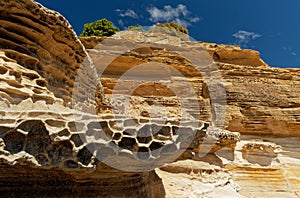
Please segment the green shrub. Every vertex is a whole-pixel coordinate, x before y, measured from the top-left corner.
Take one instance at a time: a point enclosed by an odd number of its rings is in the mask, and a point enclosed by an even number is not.
[[[186,27],[180,25],[175,22],[171,22],[169,23],[158,24],[155,26],[161,27],[165,27],[171,29],[173,29],[177,31],[181,32],[185,34],[188,34],[188,31]]]
[[[84,25],[84,28],[82,34],[79,36],[110,36],[120,31],[118,28],[113,26],[112,22],[104,18],[105,19],[98,20],[94,22],[90,23]]]
[[[142,32],[143,30],[142,26],[140,25],[137,25],[133,26],[128,26],[127,30],[135,31]]]
[[[155,27],[152,28],[148,31],[150,32],[161,33],[177,37],[181,39],[181,40],[188,41],[189,39],[188,31],[186,27],[180,25],[174,22],[169,22],[171,23],[156,24]]]

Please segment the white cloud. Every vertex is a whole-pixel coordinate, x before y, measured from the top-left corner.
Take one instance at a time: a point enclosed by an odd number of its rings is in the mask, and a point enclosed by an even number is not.
[[[167,22],[174,21],[178,23],[187,27],[191,25],[191,23],[194,23],[200,21],[200,18],[198,17],[193,17],[190,12],[185,5],[181,4],[180,4],[175,7],[173,7],[169,5],[165,5],[162,10],[156,7],[151,7],[147,9],[147,11],[150,15],[150,21],[155,23],[160,22]]]
[[[198,17],[192,17],[191,19],[190,17],[190,22],[194,22],[193,23],[201,21],[200,20],[200,18]]]
[[[253,32],[243,31],[245,30],[239,30],[239,31],[233,34],[232,36],[236,38],[236,44],[244,46],[249,43],[253,40],[257,39],[257,38],[261,37],[261,35]]]
[[[124,10],[117,9],[114,11],[118,12],[119,16],[124,17],[128,17],[132,18],[137,19],[139,18],[135,11],[130,9]]]
[[[123,27],[125,24],[123,20],[121,18],[119,21],[118,19],[118,24]]]

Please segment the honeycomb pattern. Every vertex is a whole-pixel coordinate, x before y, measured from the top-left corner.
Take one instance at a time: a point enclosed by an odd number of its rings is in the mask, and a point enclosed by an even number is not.
[[[197,128],[189,127],[183,127],[172,124],[173,120],[167,121],[164,124],[154,119],[147,119],[143,117],[139,119],[115,118],[99,118],[96,116],[82,116],[82,120],[78,122],[74,122],[73,117],[73,113],[62,113],[35,111],[31,111],[20,113],[5,111],[0,111],[3,115],[0,121],[2,123],[9,123],[11,124],[1,124],[1,128],[0,141],[2,138],[4,145],[3,150],[11,155],[17,155],[24,152],[34,157],[38,165],[54,167],[61,166],[65,168],[72,169],[87,166],[92,166],[98,161],[104,161],[108,158],[113,157],[125,156],[132,159],[139,160],[153,160],[170,155],[177,151],[189,148],[180,144],[186,141],[192,143],[191,137],[195,136],[196,131],[204,130],[204,125]],[[8,122],[9,118],[13,115],[18,117],[12,123]]]
[[[237,137],[216,130],[208,131],[209,124],[204,122],[197,122],[186,119],[179,120],[170,118],[156,118],[140,117],[132,119],[121,115],[108,115],[102,114],[101,117],[83,112],[78,112],[65,106],[62,100],[55,97],[52,92],[43,86],[46,82],[39,74],[21,66],[0,52],[0,85],[4,88],[0,90],[0,144],[1,160],[5,160],[9,163],[25,159],[38,166],[49,167],[61,167],[67,169],[93,168],[100,162],[127,163],[127,166],[139,166],[138,168],[145,166],[145,162],[149,162],[158,166],[172,161],[188,148],[191,152],[200,145],[202,139],[209,135],[219,139],[218,145],[225,144],[224,141],[236,143]]]
[[[82,128],[82,131],[78,130],[77,134],[72,134],[71,139],[70,140],[79,148],[81,148],[80,153],[87,153],[89,150],[99,161],[106,161],[106,159],[117,157],[124,157],[128,160],[133,159],[132,163],[139,161],[159,160],[165,158],[188,148],[191,144],[196,133],[201,131],[202,134],[205,134],[205,126],[202,122],[200,126],[192,127],[194,123],[189,123],[185,121],[185,125],[190,125],[191,127],[180,126],[174,124],[181,124],[174,120],[170,120],[163,122],[161,120],[142,117],[133,119],[123,118],[119,116],[118,118],[105,118],[95,121],[81,119],[83,120],[75,124],[81,126],[83,122],[88,124]],[[92,156],[88,156],[87,158],[79,160],[87,164],[89,160],[92,160]]]
[[[8,162],[13,157],[15,160],[24,158],[24,155],[30,156],[32,162],[39,166],[48,167],[61,167],[67,169],[71,169],[92,168],[100,162],[105,162],[110,160],[119,161],[117,160],[126,161],[128,166],[135,164],[139,166],[141,162],[154,162],[158,166],[176,159],[171,157],[178,154],[188,149],[191,153],[208,136],[214,137],[218,139],[217,146],[227,145],[231,142],[235,143],[239,137],[229,132],[226,132],[210,130],[209,124],[204,122],[197,123],[186,120],[181,121],[168,119],[163,121],[159,119],[141,117],[134,119],[129,119],[121,116],[113,117],[112,115],[99,117],[87,114],[77,113],[61,105],[57,104],[49,104],[43,103],[38,105],[29,100],[25,103],[32,103],[26,108],[24,107],[21,111],[12,105],[8,109],[0,109],[0,151],[6,154],[0,156],[6,158]],[[78,118],[76,123],[73,118]]]

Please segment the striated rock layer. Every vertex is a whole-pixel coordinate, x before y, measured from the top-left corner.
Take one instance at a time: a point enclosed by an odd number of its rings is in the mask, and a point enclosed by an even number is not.
[[[166,119],[151,117],[142,114],[131,119],[127,116],[115,116],[103,111],[103,96],[101,83],[97,85],[98,91],[96,99],[100,115],[93,115],[88,112],[70,108],[72,104],[77,107],[84,108],[79,103],[86,98],[95,99],[93,92],[94,76],[84,76],[83,81],[80,87],[73,88],[80,67],[91,64],[85,49],[66,20],[58,13],[49,10],[31,0],[2,1],[0,16],[1,23],[0,80],[0,167],[1,172],[0,183],[0,196],[18,197],[23,196],[51,197],[55,196],[64,197],[74,196],[84,197],[88,196],[105,197],[163,197],[165,193],[162,181],[153,169],[178,158],[187,159],[195,152],[199,153],[199,146],[208,137],[214,140],[215,144],[209,144],[213,150],[207,149],[210,153],[227,146],[225,142],[235,145],[239,138],[239,134],[226,131],[219,132],[216,128],[209,127],[209,123],[193,119],[184,114],[180,120],[175,116],[166,116]],[[77,101],[71,100],[74,93]],[[188,150],[181,156],[186,149]]]
[[[210,56],[211,60],[205,55],[200,56],[205,64],[200,67],[201,71],[195,69],[189,59],[179,54],[177,48],[169,49],[164,44],[169,43],[182,49],[192,51],[199,42],[182,42],[168,36],[131,32],[121,32],[113,36],[114,39],[86,38],[81,38],[101,75],[101,79],[106,97],[110,97],[128,102],[127,110],[131,115],[142,116],[166,115],[172,117],[180,117],[182,111],[186,112],[192,117],[214,123],[215,125],[219,124],[215,114],[222,112],[217,104],[213,104],[214,89],[210,89],[217,84],[226,88],[226,101],[225,110],[224,129],[241,133],[241,141],[236,144],[224,143],[225,147],[215,150],[210,147],[211,151],[205,156],[201,156],[201,149],[205,149],[205,145],[184,154],[182,160],[187,158],[197,161],[204,161],[227,169],[232,172],[232,179],[242,187],[238,190],[243,196],[254,197],[282,196],[295,197],[299,196],[298,186],[300,185],[298,172],[299,166],[299,148],[300,124],[298,117],[300,112],[299,81],[299,69],[283,69],[270,67],[260,59],[259,52],[252,50],[243,50],[236,46],[220,45],[201,42],[202,48],[198,50],[207,52]],[[183,188],[172,182],[172,177],[177,178],[189,186],[198,185],[192,182],[195,175],[189,173],[172,175],[175,170],[182,165],[175,165],[159,170],[166,188],[167,196],[173,197],[179,196],[188,197],[193,195],[204,196],[212,196],[214,191],[200,191],[191,186],[190,191],[178,190],[178,188]],[[216,71],[212,67],[217,68],[222,77],[214,85],[210,85],[212,78],[208,78],[210,72]],[[144,78],[150,78],[148,82],[141,81],[136,77],[143,74],[134,68],[147,63]],[[197,93],[197,97],[190,97],[186,95],[185,81],[189,82]],[[176,69],[180,74],[172,72],[172,70],[157,66],[157,64],[163,64]],[[179,101],[173,87],[187,100]],[[111,107],[103,106],[99,108],[103,111],[111,111]],[[125,50],[133,46],[139,46],[128,52],[117,46],[122,46]],[[153,109],[153,105],[164,107],[163,111]],[[185,103],[192,103],[197,100],[198,105],[185,105]],[[153,82],[154,76],[159,76],[160,80]],[[113,112],[123,114],[122,108]],[[125,80],[121,79],[124,74],[130,76]],[[172,82],[171,88],[163,83]],[[181,162],[189,167],[190,161]],[[235,196],[228,191],[228,197]],[[144,43],[142,48],[136,43]],[[200,151],[200,156],[192,154]],[[218,178],[214,181],[218,187]],[[121,53],[115,49],[120,49]]]
[[[242,50],[238,47],[205,43],[200,43],[204,49],[198,50],[203,54],[199,58],[204,62],[197,70],[187,58],[177,53],[177,48],[164,49],[164,43],[170,43],[184,50],[191,50],[200,45],[195,42],[184,42],[165,36],[149,34],[141,36],[142,33],[130,32],[125,33],[121,32],[113,36],[114,40],[107,39],[97,44],[96,38],[80,38],[89,50],[89,52],[96,66],[101,73],[101,80],[106,94],[130,94],[133,98],[131,102],[142,112],[145,105],[154,103],[158,101],[166,106],[169,113],[177,111],[179,104],[174,92],[175,87],[182,92],[186,90],[184,82],[189,82],[195,90],[198,98],[187,98],[187,101],[198,100],[199,109],[186,109],[187,113],[206,121],[212,121],[214,117],[210,100],[213,90],[208,88],[207,83],[212,83],[212,78],[208,80],[208,72],[215,70],[210,66],[214,64],[223,78],[215,80],[226,88],[226,117],[224,127],[229,130],[250,134],[282,136],[300,136],[299,130],[300,98],[298,92],[300,84],[299,77],[300,69],[283,69],[270,67],[260,59],[258,52],[253,50]],[[130,73],[131,81],[119,79],[121,75],[143,64],[148,65],[145,75],[155,76],[159,75],[162,80],[155,82],[141,83],[134,79],[137,75],[142,75],[138,71]],[[134,42],[151,42],[156,44],[145,44],[141,47]],[[157,70],[156,64],[163,64],[169,67]],[[120,53],[123,49],[128,49],[133,47],[139,47],[129,52]],[[162,84],[167,80],[173,83],[171,88]],[[138,83],[142,84],[131,93],[129,91]],[[135,105],[133,101],[137,101],[144,105]],[[180,73],[174,73],[170,68],[174,68]],[[211,60],[207,57],[206,53],[211,55]],[[134,96],[142,96],[138,99]]]
[[[19,1],[0,1],[0,49],[0,102],[1,106],[0,115],[0,195],[4,197],[71,197],[84,197],[89,196],[104,197],[108,196],[119,197],[161,197],[165,194],[161,180],[154,171],[142,172],[137,173],[118,170],[99,162],[77,131],[82,129],[85,134],[87,128],[79,129],[74,122],[74,111],[69,108],[71,100],[76,73],[79,67],[83,62],[87,55],[86,51],[67,21],[58,13],[47,9],[31,0],[23,0]],[[89,91],[88,86],[82,86],[85,91]],[[105,119],[105,124],[110,121]],[[83,116],[79,112],[77,116]]]
[[[25,0],[19,1],[1,1],[0,5],[1,9],[0,16],[0,48],[5,52],[6,56],[15,60],[24,67],[37,72],[46,80],[48,89],[53,92],[55,96],[63,99],[65,104],[70,104],[72,95],[72,89],[74,85],[74,80],[78,69],[83,62],[87,54],[84,48],[67,20],[60,13],[47,9],[40,4],[33,1]],[[84,88],[88,91],[88,85]]]
[[[185,159],[190,158],[191,152],[198,152],[199,145],[209,136],[216,139],[216,144],[212,145],[212,153],[226,146],[234,146],[239,139],[239,134],[226,131],[218,132],[215,128],[210,128],[208,123],[203,122],[197,127],[187,120],[179,125],[177,120],[167,122],[143,117],[136,121],[126,118],[103,115],[101,119],[97,116],[75,111],[64,106],[62,99],[58,99],[45,87],[41,87],[36,81],[43,79],[37,72],[25,68],[6,56],[2,53],[0,57],[0,65],[6,72],[0,75],[1,91],[0,130],[0,148],[1,153],[0,158],[1,174],[0,183],[1,187],[0,194],[4,196],[29,196],[33,194],[43,196],[68,196],[71,192],[76,196],[102,196],[122,197],[133,196],[160,197],[164,196],[164,188],[159,177],[152,171],[150,167],[143,172],[134,173],[115,169],[104,164],[106,158],[118,155],[116,160],[120,160],[124,154],[142,160],[153,158],[158,159],[158,164],[162,165],[167,162],[171,162],[168,158],[167,152],[189,149],[181,158]],[[146,164],[136,160],[130,161],[128,157],[119,163],[127,170],[144,170]],[[156,134],[144,137],[139,137],[129,131],[136,130],[136,133],[145,131],[145,127],[154,127],[163,129]],[[180,133],[195,130],[192,139],[181,139]],[[90,125],[100,124],[106,136],[93,130]],[[10,97],[17,91],[21,94],[28,94],[28,98]],[[122,150],[115,150],[110,146],[112,142]],[[16,105],[11,103],[11,99],[20,100]],[[75,122],[74,117],[81,117],[80,121]],[[16,72],[19,76],[19,80],[16,80]],[[92,141],[85,140],[92,137]],[[34,79],[29,78],[34,75]]]

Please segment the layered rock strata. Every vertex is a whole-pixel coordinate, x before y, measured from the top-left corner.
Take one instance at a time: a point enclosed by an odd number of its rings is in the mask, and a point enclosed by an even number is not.
[[[228,130],[224,136],[213,128],[209,128],[209,123],[201,121],[191,122],[189,115],[178,120],[178,116],[167,116],[165,120],[152,118],[145,115],[135,116],[135,120],[120,116],[107,115],[99,108],[100,116],[78,111],[70,108],[73,104],[72,94],[76,93],[80,100],[93,92],[93,87],[88,87],[95,78],[86,76],[82,85],[79,90],[74,90],[75,79],[80,66],[91,63],[83,46],[66,20],[59,13],[48,10],[41,5],[30,0],[1,2],[1,15],[0,88],[0,139],[1,195],[14,197],[25,196],[56,196],[65,197],[70,196],[126,197],[130,196],[141,197],[163,197],[165,192],[162,181],[152,169],[174,160],[174,156],[179,157],[184,150],[188,148],[188,155],[197,151],[202,142],[208,137],[214,139],[218,146],[210,145],[216,150],[224,147],[224,141],[228,141],[235,145],[239,138],[238,133],[231,136]],[[99,83],[98,105],[102,107],[102,87]],[[157,160],[156,165],[145,167],[152,160]]]
[[[164,195],[164,190],[161,181],[153,171],[141,173],[126,172],[115,169],[98,162],[82,141],[73,122],[73,111],[66,106],[71,106],[71,100],[76,73],[80,65],[84,63],[87,53],[66,19],[58,13],[47,9],[35,2],[30,0],[20,1],[1,1],[0,22],[1,39],[0,66],[0,102],[1,106],[0,121],[1,184],[0,196],[18,197],[47,196],[51,197],[56,196],[64,197],[75,196],[97,196],[101,197],[110,196],[119,197],[138,196],[155,197]],[[88,91],[88,87],[84,86],[83,90]]]
[[[0,63],[1,73],[0,78],[1,88],[0,93],[1,97],[0,124],[0,165],[1,169],[0,186],[0,195],[12,197],[27,197],[36,196],[61,197],[78,196],[82,197],[89,196],[101,196],[99,197],[111,196],[118,197],[123,196],[125,197],[134,195],[138,196],[155,197],[164,195],[164,190],[160,178],[152,171],[141,173],[137,173],[121,171],[110,167],[100,162],[94,155],[90,147],[92,143],[88,143],[83,140],[89,128],[88,126],[83,127],[81,123],[76,124],[74,121],[74,111],[64,106],[63,100],[55,97],[53,93],[46,88],[46,80],[33,70],[28,69],[20,65],[15,61],[6,56],[1,52]],[[110,123],[110,119],[106,119],[101,122],[97,116],[86,115],[87,124],[98,123]],[[78,113],[77,116],[82,117],[83,113]]]
[[[177,70],[184,79],[192,85],[198,97],[192,99],[197,100],[200,108],[186,109],[190,114],[206,121],[212,121],[214,109],[211,108],[210,98],[212,90],[208,89],[206,83],[211,83],[206,74],[207,69],[207,65],[215,65],[222,78],[217,80],[226,88],[226,117],[224,127],[228,130],[251,134],[282,136],[299,136],[299,104],[300,102],[298,94],[299,86],[299,69],[286,69],[270,67],[260,59],[259,52],[252,50],[243,50],[236,46],[220,45],[208,43],[186,42],[170,39],[170,36],[162,36],[156,35],[133,32],[121,33],[114,35],[115,40],[106,40],[106,42],[97,42],[90,37],[89,42],[85,42],[89,52],[96,65],[101,73],[101,80],[106,94],[116,94],[120,93],[133,95],[132,102],[143,103],[144,105],[132,104],[138,108],[159,101],[170,109],[168,112],[172,112],[171,108],[178,109],[179,103],[173,91],[168,86],[163,86],[161,82],[155,83],[144,83],[132,93],[128,92],[131,86],[135,85],[134,82],[123,81],[120,76],[128,71],[139,65],[148,64],[148,71],[144,73],[151,75],[159,75],[164,80],[170,80],[177,89],[185,91],[185,87],[181,87],[182,79],[178,78],[178,73],[173,73],[168,69],[161,68],[163,72],[158,72],[155,63],[166,65]],[[178,54],[176,48],[167,50],[162,45],[168,42],[183,49],[192,51],[197,46],[202,46],[204,51],[210,54],[215,63],[210,60],[204,52],[199,59],[203,59],[204,63],[197,69],[192,65],[188,58]],[[128,53],[123,54],[114,50],[118,46],[137,46],[135,42],[146,43],[151,42],[162,46],[161,48],[152,47],[145,43],[143,48],[135,49]],[[99,62],[99,56],[105,64]],[[133,96],[143,96],[138,99]],[[87,37],[80,40],[86,41]],[[215,69],[210,68],[210,72]],[[144,109],[140,109],[141,113]]]
[[[23,0],[18,1],[1,1],[0,5],[1,9],[0,16],[0,48],[5,52],[6,56],[15,60],[24,67],[37,72],[46,80],[48,89],[53,92],[55,96],[63,99],[65,104],[71,104],[72,100],[72,90],[78,69],[83,62],[87,55],[86,51],[77,37],[71,26],[63,16],[57,12],[47,9],[40,4],[33,1]],[[85,85],[84,89],[88,90],[89,86]]]
[[[205,156],[199,157],[196,153],[190,152],[184,153],[185,158],[204,161],[230,170],[233,174],[232,178],[241,186],[240,193],[245,196],[250,197],[287,196],[296,198],[299,194],[297,188],[299,181],[298,169],[299,165],[299,146],[296,145],[299,140],[299,91],[299,69],[285,69],[271,67],[261,60],[258,52],[251,50],[243,50],[239,47],[200,42],[202,46],[212,58],[215,64],[222,76],[222,82],[226,89],[226,112],[224,128],[233,131],[241,132],[241,142],[237,144],[226,143],[226,148],[214,149]],[[151,105],[164,105],[163,114],[173,117],[179,116],[182,109],[193,117],[210,122],[214,122],[214,108],[211,104],[210,91],[206,85],[207,79],[200,73],[192,67],[188,59],[164,48],[149,47],[141,48],[124,53],[119,53],[114,50],[115,46],[129,46],[136,41],[142,43],[152,42],[162,46],[167,42],[185,49],[192,49],[198,42],[182,42],[171,39],[167,36],[160,36],[156,37],[152,34],[147,34],[132,32],[123,32],[114,36],[113,42],[96,42],[94,38],[81,38],[82,42],[89,40],[86,46],[92,58],[104,54],[110,60],[103,71],[101,78],[105,93],[108,97],[112,96],[121,100],[126,95],[130,95],[129,112],[134,115],[152,116],[163,112],[151,110]],[[165,64],[178,70],[196,91],[198,97],[192,99],[197,101],[199,105],[189,109],[184,109],[172,89],[159,83],[150,82],[142,83],[136,80],[128,81],[123,80],[119,77],[127,71],[141,64],[148,64],[147,74],[160,75],[163,80],[171,80],[179,90],[185,90],[181,85],[180,79],[176,79],[176,75],[168,70],[157,72],[157,68],[153,67],[156,63]],[[175,189],[179,186],[168,183],[167,191],[182,194]],[[173,176],[183,179],[192,176],[188,174],[184,176]],[[133,93],[130,87],[137,87]],[[136,86],[135,83],[142,84],[141,86]],[[177,165],[173,165],[175,170]]]
[[[209,127],[209,124],[204,122],[196,123],[198,127],[188,120],[179,122],[173,119],[164,120],[141,117],[137,119],[131,119],[106,115],[99,116],[88,114],[67,108],[63,104],[63,100],[55,97],[46,87],[40,85],[39,81],[46,81],[36,72],[23,67],[2,53],[0,61],[2,70],[1,85],[1,122],[1,166],[5,171],[2,175],[0,194],[12,196],[28,196],[33,193],[37,195],[43,195],[46,191],[49,196],[67,196],[70,192],[77,196],[93,195],[102,196],[143,196],[152,197],[165,195],[161,181],[151,169],[172,161],[174,153],[180,153],[186,149],[188,150],[182,159],[190,158],[192,152],[199,152],[198,148],[207,137],[216,139],[216,144],[212,144],[212,153],[226,146],[235,145],[239,139],[239,135]],[[123,171],[109,167],[102,162],[112,164],[111,160],[119,160],[124,159],[122,163],[115,163],[111,166],[128,171]],[[142,173],[129,173],[130,170],[134,171],[138,170],[149,171]],[[148,165],[150,160],[156,160],[154,167]],[[14,92],[18,93],[18,97],[13,97]],[[50,174],[56,176],[50,178],[46,176]],[[20,98],[19,95],[25,95],[27,98]],[[28,182],[36,187],[27,186]],[[98,124],[103,131],[99,131]],[[118,177],[118,182],[113,181]],[[15,100],[21,100],[14,103]]]

